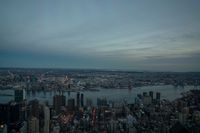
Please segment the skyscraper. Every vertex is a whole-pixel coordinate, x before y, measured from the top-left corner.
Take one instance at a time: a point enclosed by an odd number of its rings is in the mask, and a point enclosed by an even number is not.
[[[97,98],[97,106],[107,106],[107,99],[105,98]]]
[[[87,107],[91,107],[92,105],[92,99],[87,98],[86,101],[86,105]]]
[[[81,107],[85,106],[84,105],[84,95],[85,94],[81,93]]]
[[[9,106],[9,114],[10,112],[9,116],[10,120],[9,118],[9,123],[13,123],[19,121],[20,119],[20,105],[15,102],[11,102]]]
[[[143,92],[143,96],[147,96],[147,92]]]
[[[21,117],[21,104],[19,103],[13,102],[11,102],[7,104],[0,104],[0,124],[7,124],[7,131],[10,132],[12,130],[19,131],[22,126],[23,121],[23,117]]]
[[[53,98],[53,106],[56,113],[57,114],[59,114],[61,111],[61,106],[65,106],[66,104],[66,97],[63,95],[55,95]]]
[[[7,125],[5,124],[0,124],[0,133],[7,133]]]
[[[152,99],[151,96],[143,96],[142,99],[142,101],[144,105],[148,105],[152,103]]]
[[[42,105],[42,111],[44,115],[43,116],[43,117],[40,121],[44,122],[43,123],[41,128],[40,133],[49,133],[50,118],[50,112],[49,107],[45,106],[47,105]]]
[[[160,92],[157,92],[156,95],[156,100],[159,101],[160,101],[160,96],[161,96]]]
[[[16,89],[15,92],[15,101],[18,102],[23,102],[21,101],[25,100],[25,90],[23,89]]]
[[[9,115],[9,104],[0,104],[0,124],[3,125],[8,123]]]
[[[39,119],[39,102],[36,98],[35,100],[30,101],[30,105],[31,107],[30,112],[30,116],[33,116]]]
[[[22,133],[28,133],[27,127],[28,129],[27,125],[27,121],[24,121],[22,125],[22,127],[21,127],[19,132]]]
[[[39,133],[39,120],[35,117],[31,117],[30,119],[29,117],[28,124],[28,133]]]
[[[80,93],[78,91],[77,95],[76,104],[77,102],[77,107],[80,107]]]
[[[73,98],[69,99],[68,100],[68,109],[70,110],[74,110],[75,106],[75,99],[71,99]]]
[[[152,99],[153,101],[153,91],[149,91],[149,95]]]

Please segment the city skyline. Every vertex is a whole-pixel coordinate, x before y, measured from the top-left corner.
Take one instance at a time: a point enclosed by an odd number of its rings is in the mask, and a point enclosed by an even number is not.
[[[0,1],[0,15],[1,19],[0,24],[0,67],[56,68],[76,68],[109,69],[131,70],[168,71],[200,71],[200,43],[200,11],[199,6],[200,2],[197,0],[176,0],[164,1],[156,0],[150,1],[146,0],[142,1],[121,1],[119,0],[111,1],[32,1]]]

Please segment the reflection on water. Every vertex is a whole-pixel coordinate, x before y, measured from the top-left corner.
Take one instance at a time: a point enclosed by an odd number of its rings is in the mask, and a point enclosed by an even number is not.
[[[97,98],[106,97],[108,101],[112,101],[119,102],[125,100],[129,103],[133,103],[137,94],[144,92],[154,91],[154,95],[155,97],[155,92],[161,92],[161,98],[171,100],[173,100],[181,96],[181,93],[193,89],[198,89],[199,87],[190,86],[180,87],[175,87],[170,85],[167,85],[163,86],[148,86],[135,88],[130,90],[131,89],[98,89],[101,91],[83,91],[85,101],[87,99],[91,99],[96,106],[96,102]],[[53,97],[55,94],[59,94],[59,92],[55,91],[36,91],[32,90],[34,91],[27,91],[26,94],[27,94],[26,98],[29,100],[35,99],[36,98],[40,100],[41,101],[48,101],[51,105],[52,103]],[[76,98],[76,92],[71,92],[67,91],[62,93],[65,95],[67,99],[70,98]],[[5,103],[9,101],[14,99],[14,97],[12,96],[1,96],[0,99],[1,102]],[[13,95],[15,91],[11,90],[3,90],[2,93],[11,94]]]

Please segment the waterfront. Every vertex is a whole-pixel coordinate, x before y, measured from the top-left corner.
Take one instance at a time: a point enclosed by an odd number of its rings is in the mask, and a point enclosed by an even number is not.
[[[156,92],[161,92],[161,99],[166,99],[171,101],[181,97],[181,93],[186,92],[193,89],[199,89],[199,86],[195,87],[196,86],[175,87],[171,85],[164,85],[160,86],[150,86],[138,87],[131,89],[133,90],[125,89],[103,89],[97,88],[100,90],[98,91],[82,91],[82,94],[83,92],[85,99],[83,100],[90,99],[92,100],[94,105],[96,105],[97,98],[105,98],[109,101],[121,102],[121,101],[125,100],[129,103],[134,103],[135,99],[137,95],[143,92],[147,92],[151,91]],[[29,100],[37,99],[40,101],[48,101],[49,104],[52,105],[52,100],[54,95],[59,94],[59,92],[53,91],[35,91],[35,93],[32,92],[28,93],[26,91],[26,98],[29,102]],[[10,101],[10,100],[14,100],[14,90],[1,90],[1,94],[6,94],[6,96],[1,96],[0,98],[0,102],[2,103],[6,103]],[[76,98],[76,93],[78,92],[68,92],[66,91],[62,94],[65,95],[67,99],[72,98]]]

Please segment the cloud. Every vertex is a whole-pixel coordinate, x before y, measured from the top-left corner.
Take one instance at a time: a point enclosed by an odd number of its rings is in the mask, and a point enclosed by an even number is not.
[[[122,69],[169,70],[174,70],[182,66],[185,71],[194,69],[195,71],[199,65],[196,61],[199,57],[200,45],[199,47],[200,37],[200,22],[198,2],[194,1],[190,2],[184,1],[180,3],[180,1],[160,2],[139,1],[133,2],[116,1],[114,2],[108,1],[78,2],[71,1],[53,2],[45,2],[37,1],[29,3],[25,1],[12,2],[14,3],[5,2],[1,2],[0,7],[0,17],[2,21],[0,23],[0,47],[1,55],[0,59],[3,63],[2,66],[10,65],[15,66],[30,66],[75,67],[118,68]]]

